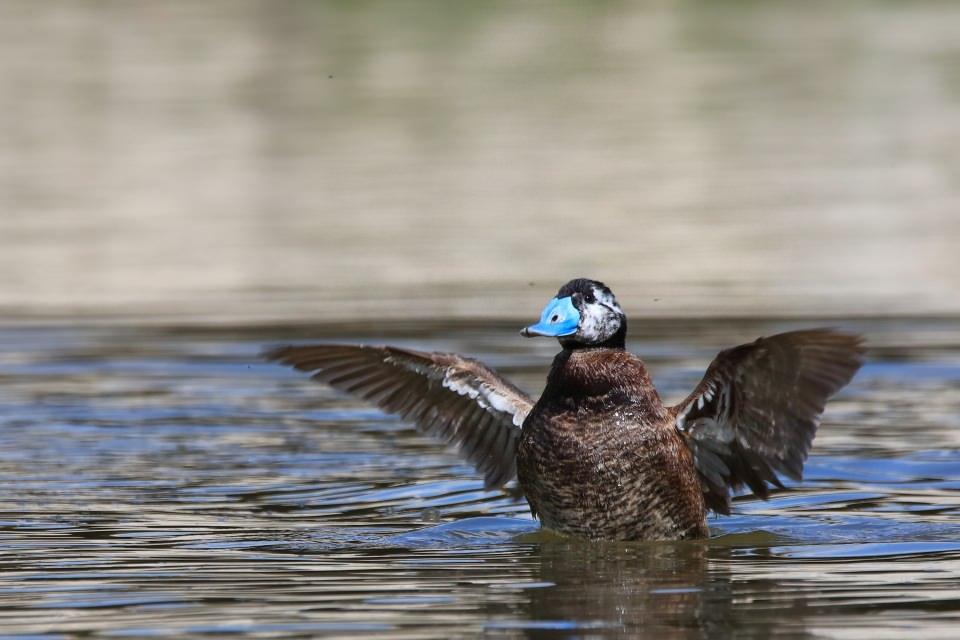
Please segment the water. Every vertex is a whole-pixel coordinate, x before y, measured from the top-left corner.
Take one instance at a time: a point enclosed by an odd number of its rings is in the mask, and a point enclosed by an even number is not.
[[[484,633],[493,637],[806,637],[954,637],[960,614],[960,327],[954,320],[842,321],[869,336],[871,357],[853,383],[830,404],[802,483],[775,493],[770,502],[738,497],[731,517],[712,518],[710,541],[654,544],[582,543],[540,533],[525,504],[482,488],[482,481],[458,457],[398,420],[256,357],[264,344],[303,339],[383,342],[476,355],[533,393],[538,393],[554,347],[549,341],[522,340],[514,332],[519,321],[478,326],[385,324],[376,330],[347,332],[338,326],[278,326],[225,328],[29,327],[0,330],[0,628],[5,637],[170,637],[224,635],[259,637],[462,637]],[[803,322],[759,321],[635,321],[630,349],[645,356],[666,397],[682,398],[718,348]]]

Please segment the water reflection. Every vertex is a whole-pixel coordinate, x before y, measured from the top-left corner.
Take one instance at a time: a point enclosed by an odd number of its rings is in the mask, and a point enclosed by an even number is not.
[[[729,585],[729,575],[709,571],[708,546],[697,543],[675,544],[588,544],[565,542],[544,545],[539,548],[537,576],[545,587],[531,590],[523,616],[532,624],[527,628],[534,630],[553,621],[558,629],[569,628],[588,634],[591,628],[603,633],[615,632],[626,635],[671,638],[690,637],[692,632],[699,637],[714,638],[727,623],[732,600]]]

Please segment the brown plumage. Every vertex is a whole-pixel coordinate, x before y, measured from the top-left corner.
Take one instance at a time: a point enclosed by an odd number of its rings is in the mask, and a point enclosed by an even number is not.
[[[744,485],[762,499],[769,496],[769,485],[781,486],[777,473],[799,480],[826,400],[849,381],[861,365],[864,351],[859,337],[822,329],[784,333],[720,352],[690,397],[674,407],[664,407],[640,359],[624,350],[626,320],[610,290],[596,281],[577,279],[565,285],[546,308],[540,322],[524,330],[524,334],[557,336],[564,348],[554,361],[544,392],[536,403],[481,362],[453,354],[426,353],[392,347],[325,345],[281,347],[268,352],[265,357],[314,373],[314,378],[364,398],[415,423],[421,429],[457,446],[484,476],[487,487],[501,486],[516,476],[534,514],[549,528],[561,533],[595,539],[675,539],[707,536],[706,509],[729,514],[731,490]]]
[[[282,347],[268,351],[264,357],[313,373],[314,379],[372,402],[382,409],[410,420],[422,430],[458,447],[463,455],[483,474],[488,488],[501,486],[515,477],[515,452],[521,424],[533,403],[525,394],[480,362],[454,354],[426,353],[392,347],[336,345]]]
[[[710,365],[698,386],[684,401],[670,409],[678,430],[684,435],[702,479],[708,507],[726,515],[730,509],[729,490],[747,485],[756,496],[766,499],[769,494],[768,483],[781,488],[776,472],[799,481],[827,399],[848,383],[861,366],[864,350],[860,337],[825,329],[812,329],[779,334],[720,352]]]
[[[531,508],[546,527],[562,533],[596,539],[674,539],[708,536],[703,498],[690,451],[672,424],[670,411],[663,406],[640,359],[622,350],[602,348],[565,350],[555,358],[544,393],[524,423],[518,453],[518,477]]]

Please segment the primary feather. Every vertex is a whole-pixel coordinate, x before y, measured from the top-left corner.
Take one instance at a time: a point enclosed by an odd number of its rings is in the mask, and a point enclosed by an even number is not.
[[[382,409],[412,421],[420,429],[458,447],[460,451],[483,475],[487,488],[502,486],[516,475],[516,450],[521,424],[533,405],[529,397],[484,364],[472,359],[449,353],[428,353],[392,347],[341,345],[283,346],[266,352],[265,357],[313,374],[314,379],[372,402]]]
[[[728,515],[730,507],[730,490],[746,485],[761,499],[769,496],[768,485],[781,486],[777,472],[799,481],[827,399],[848,383],[862,364],[864,350],[860,337],[823,329],[814,329],[778,334],[720,352],[710,365],[698,386],[685,400],[671,409],[676,417],[676,426],[684,436],[701,478],[708,507]]]

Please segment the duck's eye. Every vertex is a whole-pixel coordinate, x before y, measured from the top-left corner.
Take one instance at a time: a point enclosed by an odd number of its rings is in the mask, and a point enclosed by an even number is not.
[[[587,293],[584,295],[584,299],[586,303],[591,304],[595,303],[595,298],[593,294],[591,293]]]
[[[558,314],[554,314],[551,318],[551,322],[555,322],[558,320],[559,316]]]

